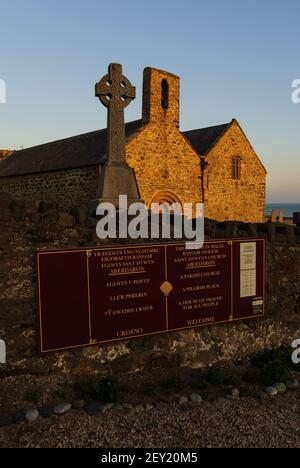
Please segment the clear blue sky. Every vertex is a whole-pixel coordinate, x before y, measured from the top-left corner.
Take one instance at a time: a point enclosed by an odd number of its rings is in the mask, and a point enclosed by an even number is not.
[[[300,202],[300,106],[291,103],[291,82],[300,77],[300,0],[149,0],[0,0],[0,77],[7,83],[7,105],[0,104],[0,148],[15,148],[26,147],[98,129],[106,125],[105,110],[94,96],[94,84],[105,72],[110,61],[123,63],[126,75],[137,87],[138,99],[128,108],[126,120],[139,119],[141,112],[142,74],[144,66],[152,66],[168,70],[182,76],[181,125],[182,130],[214,125],[230,121],[234,117],[238,119],[268,170],[268,200],[275,202]]]

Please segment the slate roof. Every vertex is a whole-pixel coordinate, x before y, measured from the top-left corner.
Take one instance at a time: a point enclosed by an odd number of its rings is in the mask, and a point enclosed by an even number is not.
[[[211,127],[184,132],[185,137],[186,137],[199,154],[204,155],[209,151],[214,144],[224,133],[228,129],[231,124],[231,123]]]
[[[60,170],[72,169],[103,164],[106,162],[106,147],[107,129],[92,132],[69,138],[17,151],[0,162],[0,177],[7,177],[42,173]],[[183,134],[200,155],[204,155],[215,143],[230,125],[230,123],[222,125],[184,132]],[[129,140],[142,129],[142,120],[138,120],[126,124],[126,135],[127,141]]]

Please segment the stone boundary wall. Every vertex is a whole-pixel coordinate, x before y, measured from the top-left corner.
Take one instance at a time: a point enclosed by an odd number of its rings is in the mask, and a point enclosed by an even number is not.
[[[185,366],[202,367],[230,360],[237,361],[265,348],[274,348],[284,344],[290,346],[293,340],[300,338],[300,228],[286,225],[264,224],[245,224],[237,222],[220,223],[206,219],[205,230],[207,239],[217,239],[255,237],[264,236],[267,240],[267,302],[265,318],[251,321],[222,325],[217,325],[159,336],[143,338],[117,344],[96,346],[80,350],[40,356],[38,349],[36,298],[35,255],[37,248],[66,248],[111,245],[97,239],[95,230],[96,220],[88,217],[87,208],[83,206],[63,212],[54,204],[13,200],[3,194],[0,200],[0,338],[7,342],[7,365],[0,365],[0,375],[60,373],[76,375],[94,372],[110,372],[121,373],[162,366]]]
[[[56,203],[60,208],[65,209],[80,204],[87,204],[96,197],[99,174],[99,166],[94,166],[82,168],[49,172],[45,173],[12,177],[0,178],[0,191],[8,194],[19,200],[26,200],[29,202],[36,200],[44,200],[50,203]]]
[[[1,150],[0,148],[0,161],[3,160],[14,152],[15,151],[9,150]]]

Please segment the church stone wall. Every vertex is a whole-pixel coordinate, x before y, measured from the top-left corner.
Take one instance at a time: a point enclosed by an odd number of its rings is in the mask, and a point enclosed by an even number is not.
[[[205,160],[209,163],[205,177],[205,184],[206,188],[205,195],[205,216],[221,221],[230,220],[240,220],[244,222],[260,223],[264,221],[266,182],[266,172],[238,123],[235,120],[229,129],[212,149]],[[235,156],[241,158],[241,177],[237,180],[232,178],[232,160]]]
[[[127,161],[135,171],[142,199],[149,205],[152,201],[159,202],[167,201],[196,204],[202,202],[203,197],[199,154],[194,149],[179,130],[180,112],[180,77],[154,68],[146,68],[144,74],[143,105],[143,130],[127,143],[126,150]],[[206,156],[208,164],[204,175],[205,199],[205,216],[220,221],[236,220],[255,223],[264,222],[266,172],[251,145],[237,122],[233,121],[229,128]],[[96,198],[99,172],[99,167],[82,168],[49,173],[0,179],[0,190],[22,200],[40,200],[57,203],[62,208],[88,204]],[[241,161],[241,176],[239,180],[232,179],[232,157],[239,157]],[[163,83],[166,94],[163,101]]]
[[[146,202],[148,207],[155,197],[155,201],[163,201],[169,192],[174,195],[174,202],[178,199],[182,203],[201,203],[201,197],[200,164],[199,157],[189,145],[181,134],[175,129],[168,131],[167,127],[150,124],[144,131],[127,146],[127,160],[130,166],[134,168],[142,199]]]
[[[91,167],[62,171],[57,171],[49,173],[4,178],[0,179],[0,189],[2,193],[6,193],[18,200],[24,200],[31,201],[36,200],[55,203],[61,208],[68,208],[84,204],[87,205],[92,200],[96,198],[97,187],[99,174],[99,170],[98,166]]]
[[[179,199],[183,203],[196,203],[201,201],[200,161],[199,156],[179,131],[179,114],[180,80],[177,76],[154,69],[146,69],[144,76],[143,123],[146,127],[127,145],[126,152],[128,164],[134,168],[142,197],[149,206],[152,200],[164,200],[164,194],[170,193],[175,195],[175,200]],[[162,80],[167,80],[169,91],[169,104],[167,110],[162,107]]]
[[[174,195],[174,200],[178,199],[183,203],[202,203],[200,156],[179,131],[180,109],[180,78],[157,69],[146,69],[144,75],[143,106],[143,118],[144,130],[129,142],[126,149],[127,160],[130,166],[134,168],[142,197],[149,206],[153,199],[158,200],[169,192]],[[266,172],[244,133],[237,122],[233,121],[229,128],[206,157],[208,164],[204,177],[205,197],[205,216],[220,221],[230,221],[239,220],[245,222],[259,223],[264,221]],[[238,181],[232,178],[232,157],[241,157],[241,177]],[[164,79],[169,85],[169,101],[167,110],[162,107],[162,83]]]

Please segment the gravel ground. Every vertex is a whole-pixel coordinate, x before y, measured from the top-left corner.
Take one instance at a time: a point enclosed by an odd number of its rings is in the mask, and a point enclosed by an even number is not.
[[[236,401],[214,402],[205,402],[185,408],[174,407],[170,404],[162,404],[147,412],[135,410],[125,413],[110,412],[94,417],[87,416],[83,410],[70,412],[62,417],[54,416],[50,419],[40,419],[31,425],[23,423],[19,426],[0,429],[0,447],[59,447],[132,448],[187,448],[218,447],[275,447],[300,448],[300,418],[299,391],[261,402],[253,398],[244,398]]]

